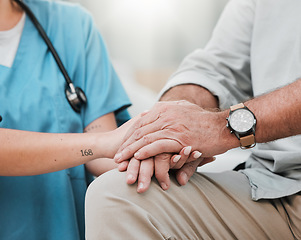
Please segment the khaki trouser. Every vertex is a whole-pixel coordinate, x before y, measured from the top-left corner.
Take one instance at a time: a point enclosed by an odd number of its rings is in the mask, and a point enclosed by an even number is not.
[[[250,187],[247,178],[242,173],[231,171],[220,173],[195,174],[186,186],[179,186],[173,177],[169,191],[163,191],[154,179],[150,188],[146,193],[140,194],[136,193],[136,185],[129,186],[125,182],[125,173],[120,173],[115,169],[96,179],[89,187],[86,197],[86,236],[87,240],[112,239],[120,240],[175,239],[252,239],[256,240],[265,239],[276,239],[287,240],[297,238],[301,238],[300,230],[301,226],[301,194],[277,200],[261,200],[257,202],[251,200]]]

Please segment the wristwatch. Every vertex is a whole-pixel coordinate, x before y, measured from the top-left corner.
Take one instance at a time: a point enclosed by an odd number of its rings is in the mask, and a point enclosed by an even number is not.
[[[241,103],[230,107],[230,111],[229,116],[227,119],[227,126],[230,130],[230,132],[235,134],[235,136],[239,139],[240,143],[240,147],[243,149],[246,149],[254,147],[256,145],[255,136],[256,119],[255,116],[252,111],[247,108],[243,103]]]

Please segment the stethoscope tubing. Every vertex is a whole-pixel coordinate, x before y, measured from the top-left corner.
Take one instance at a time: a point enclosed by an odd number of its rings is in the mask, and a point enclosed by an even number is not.
[[[71,106],[75,112],[80,113],[80,112],[82,105],[87,103],[87,98],[84,92],[81,88],[77,87],[75,87],[69,76],[67,71],[64,66],[57,52],[45,31],[37,19],[34,14],[26,4],[21,0],[14,0],[26,13],[38,31],[40,35],[48,47],[56,62],[61,72],[62,73],[67,84],[67,86],[65,90],[65,94],[68,101]],[[0,123],[2,119],[3,118],[0,118]]]

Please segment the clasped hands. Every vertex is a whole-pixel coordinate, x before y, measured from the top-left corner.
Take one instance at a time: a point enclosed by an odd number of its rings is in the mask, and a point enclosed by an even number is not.
[[[159,102],[149,111],[142,114],[129,128],[124,138],[124,141],[118,150],[114,158],[115,162],[119,164],[118,170],[123,171],[127,170],[126,180],[128,184],[132,184],[138,181],[137,192],[141,193],[146,191],[149,188],[152,176],[155,176],[162,189],[167,190],[170,185],[169,173],[170,169],[175,169],[176,178],[180,185],[185,185],[195,171],[197,167],[213,161],[215,156],[228,150],[220,145],[222,132],[226,125],[226,118],[219,112],[208,111],[196,105],[186,101],[169,101],[167,102]]]

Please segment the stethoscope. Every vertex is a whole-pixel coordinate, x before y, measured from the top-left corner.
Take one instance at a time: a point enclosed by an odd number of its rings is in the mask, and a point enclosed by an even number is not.
[[[66,83],[65,94],[67,99],[69,103],[75,112],[80,113],[81,109],[81,107],[87,103],[87,98],[84,92],[81,88],[77,87],[75,87],[70,78],[57,52],[51,42],[49,38],[41,25],[33,13],[25,3],[20,0],[15,0],[26,13],[31,20],[50,50],[60,70],[64,77],[67,84]],[[0,122],[1,120],[1,115],[0,117]]]

